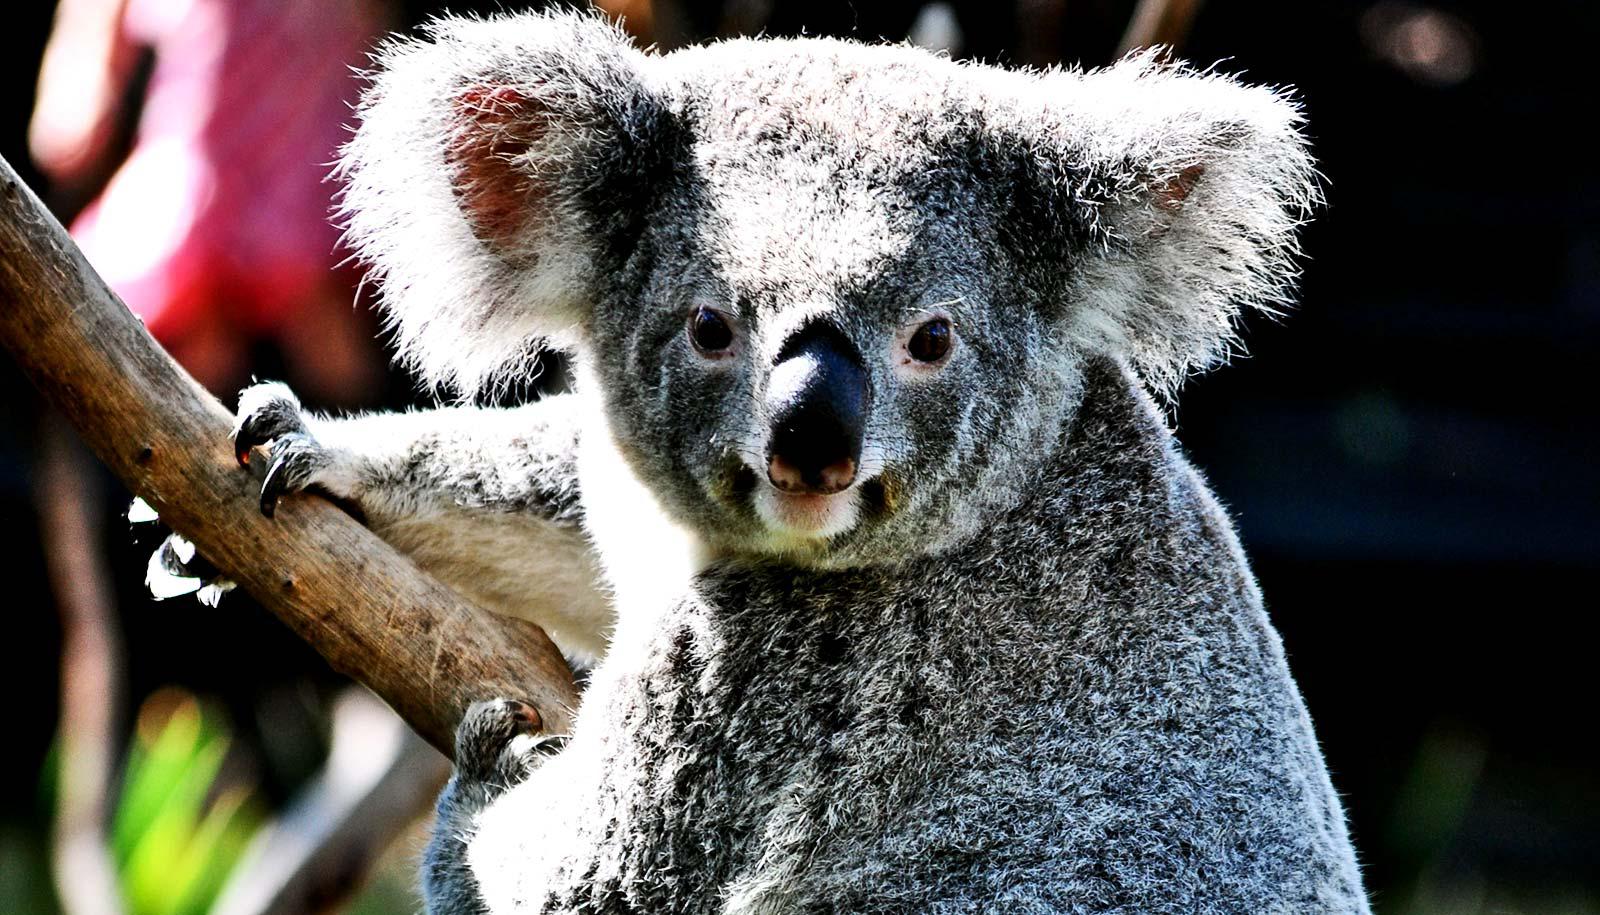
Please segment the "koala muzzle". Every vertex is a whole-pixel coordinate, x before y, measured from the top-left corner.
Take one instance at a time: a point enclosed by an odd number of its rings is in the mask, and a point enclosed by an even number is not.
[[[833,494],[848,488],[857,476],[871,394],[867,373],[855,348],[837,331],[825,325],[812,325],[795,334],[784,346],[769,379],[766,404],[770,425],[767,459],[768,479],[782,492],[797,494]]]

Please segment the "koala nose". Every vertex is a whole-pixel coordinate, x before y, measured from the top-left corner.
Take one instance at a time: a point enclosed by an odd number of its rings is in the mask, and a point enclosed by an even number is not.
[[[786,342],[769,379],[766,401],[770,430],[767,459],[769,479],[776,488],[789,493],[826,494],[842,491],[854,481],[858,469],[870,396],[867,374],[854,347],[835,330],[825,325],[813,325],[800,331]]]

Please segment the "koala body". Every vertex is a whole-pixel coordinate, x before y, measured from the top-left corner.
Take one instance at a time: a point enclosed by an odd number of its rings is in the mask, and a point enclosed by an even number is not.
[[[1229,522],[1176,446],[1153,399],[1224,354],[1238,310],[1281,302],[1293,274],[1294,230],[1316,193],[1294,106],[1276,93],[1140,58],[1097,72],[1020,73],[954,63],[914,49],[824,41],[738,41],[652,57],[588,16],[532,16],[445,23],[384,53],[343,162],[349,236],[379,277],[402,353],[428,378],[469,392],[504,375],[536,339],[572,352],[576,391],[508,411],[456,410],[308,422],[281,388],[252,388],[241,407],[242,443],[274,440],[269,490],[317,487],[355,505],[377,531],[492,609],[533,617],[592,676],[572,734],[553,756],[519,734],[515,703],[487,703],[468,716],[424,872],[432,912],[1367,912],[1358,870],[1312,728]]]

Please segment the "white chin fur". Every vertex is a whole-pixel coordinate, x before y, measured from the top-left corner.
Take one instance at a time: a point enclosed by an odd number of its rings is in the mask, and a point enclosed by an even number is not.
[[[761,485],[755,493],[754,506],[758,515],[777,540],[786,542],[822,540],[845,532],[854,527],[859,517],[860,509],[859,487],[854,486],[842,492],[830,495],[796,495],[786,494],[769,485]]]

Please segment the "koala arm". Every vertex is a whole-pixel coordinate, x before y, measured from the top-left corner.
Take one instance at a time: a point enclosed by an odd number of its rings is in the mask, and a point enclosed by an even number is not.
[[[263,510],[270,514],[281,494],[303,490],[319,491],[349,508],[380,536],[431,573],[489,610],[539,623],[575,667],[588,668],[604,652],[612,615],[609,599],[599,586],[600,568],[582,528],[576,467],[578,415],[573,397],[558,396],[507,409],[460,407],[402,413],[381,413],[338,419],[306,415],[288,387],[272,382],[248,388],[241,396],[235,442],[242,456],[254,445],[270,442],[269,469],[263,492]]]

